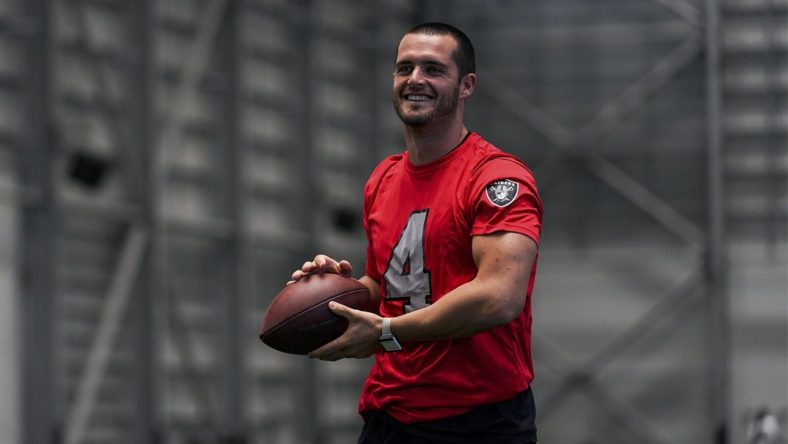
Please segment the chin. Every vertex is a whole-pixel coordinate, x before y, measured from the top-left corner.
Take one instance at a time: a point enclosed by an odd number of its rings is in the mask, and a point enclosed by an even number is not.
[[[404,114],[400,113],[399,116],[402,122],[406,125],[414,127],[419,127],[424,126],[431,122],[432,120],[431,116],[427,115],[422,115]]]

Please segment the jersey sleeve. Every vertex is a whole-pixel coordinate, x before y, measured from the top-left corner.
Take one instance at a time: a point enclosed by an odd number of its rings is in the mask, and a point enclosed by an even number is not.
[[[379,282],[382,277],[375,266],[376,262],[375,251],[373,241],[370,234],[369,215],[380,187],[384,178],[395,165],[402,159],[402,155],[394,155],[383,160],[373,171],[365,185],[364,192],[363,221],[363,225],[367,239],[365,274],[374,280]]]
[[[367,216],[368,213],[368,209],[365,198],[365,203],[363,211],[363,223],[367,239],[365,270],[365,274],[377,282],[381,278],[374,265],[376,264],[375,257],[374,248],[370,234]]]
[[[466,208],[470,209],[471,235],[483,235],[501,231],[516,232],[527,236],[538,244],[541,230],[543,209],[533,174],[525,165],[513,158],[502,157],[490,160],[483,164],[473,176],[468,186]]]

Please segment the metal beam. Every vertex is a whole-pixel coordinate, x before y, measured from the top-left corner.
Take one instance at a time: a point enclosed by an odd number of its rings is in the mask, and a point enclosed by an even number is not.
[[[786,21],[780,10],[788,6],[785,2],[771,1],[762,11],[759,15],[767,38],[764,67],[768,73],[769,82],[771,86],[767,86],[762,89],[761,99],[765,104],[767,119],[766,125],[770,132],[774,132],[782,127],[786,118],[784,112],[788,103],[778,92],[778,84],[784,84],[785,76],[777,73],[782,73],[779,54],[785,54],[779,37]],[[782,165],[781,157],[784,152],[786,144],[786,137],[778,137],[779,143],[772,143],[767,155],[768,161],[771,166],[766,172],[768,183],[766,187],[766,192],[771,210],[766,212],[765,216],[769,218],[767,231],[765,239],[769,248],[770,257],[776,257],[778,249],[786,235],[785,226],[787,208],[784,202],[787,193],[786,182],[788,175]]]
[[[690,23],[695,26],[700,27],[702,19],[700,10],[694,5],[685,0],[653,0],[656,2],[668,9],[669,9]]]
[[[646,73],[626,88],[624,92],[607,105],[579,131],[570,130],[543,112],[504,81],[489,71],[482,71],[480,75],[491,79],[496,86],[486,93],[521,121],[544,137],[562,152],[549,157],[543,164],[551,167],[550,172],[555,173],[558,164],[562,163],[568,155],[584,157],[589,171],[655,220],[697,250],[701,252],[705,234],[701,229],[641,183],[600,155],[589,153],[583,148],[593,144],[622,123],[626,118],[645,105],[649,99],[665,86],[700,53],[701,45],[699,35],[693,32],[682,43],[652,66]]]
[[[722,126],[722,99],[720,73],[721,68],[720,0],[706,0],[706,58],[707,134],[708,202],[707,281],[710,324],[710,345],[708,389],[709,431],[716,444],[725,444],[730,442],[729,430],[732,415],[731,410],[730,380],[731,364],[730,305],[725,275],[727,270],[725,242],[725,227]]]
[[[131,227],[126,234],[120,256],[111,281],[109,291],[100,318],[100,322],[89,353],[85,368],[76,391],[74,403],[67,421],[64,440],[65,444],[77,444],[83,441],[88,422],[92,413],[97,393],[103,379],[105,367],[110,357],[117,333],[124,316],[140,266],[144,258],[147,236],[142,229]]]
[[[154,267],[155,247],[158,243],[158,234],[154,229],[154,211],[152,201],[152,173],[149,167],[152,163],[155,110],[153,93],[154,77],[154,34],[150,28],[155,21],[154,0],[137,0],[128,4],[129,11],[126,25],[129,30],[132,62],[129,66],[128,126],[132,129],[128,134],[130,148],[125,159],[126,186],[133,206],[129,207],[128,223],[143,227],[149,238],[149,248],[139,271],[138,284],[134,290],[133,303],[129,311],[130,326],[132,335],[131,346],[135,357],[131,371],[132,403],[132,421],[129,428],[129,442],[161,442],[157,428],[160,424],[161,398],[157,385],[159,351],[161,346],[158,339],[156,317],[158,306],[156,302],[162,294]],[[127,201],[120,205],[126,210]]]
[[[585,125],[578,131],[570,129],[545,113],[513,87],[490,70],[480,70],[480,76],[497,87],[481,90],[487,95],[492,98],[531,129],[539,133],[554,145],[564,151],[571,151],[580,144],[585,146],[602,137],[608,132],[613,130],[630,115],[645,105],[649,99],[666,85],[699,54],[702,47],[701,37],[694,32],[689,35],[672,51],[658,61],[643,75],[627,87],[622,94],[606,105]]]
[[[582,389],[586,395],[601,407],[601,411],[629,425],[632,430],[638,433],[649,442],[666,444],[676,442],[672,435],[652,421],[637,408],[614,395],[608,387],[603,386],[593,372],[588,372],[581,367],[577,367],[566,374],[561,384],[545,397],[540,400],[540,418],[544,420],[556,413],[561,401],[574,391]],[[697,296],[686,298],[680,302],[685,305],[676,309],[675,313],[685,313],[699,306],[705,299]],[[673,316],[673,322],[677,321],[679,317]],[[568,363],[565,367],[572,367]],[[667,326],[662,328],[667,331]],[[697,294],[702,295],[702,291]]]
[[[183,125],[186,119],[186,112],[195,92],[199,85],[206,68],[216,42],[216,38],[222,23],[227,6],[229,0],[208,0],[201,11],[195,39],[186,56],[184,65],[175,95],[163,115],[164,120],[161,130],[161,134],[156,145],[156,160],[155,165],[157,172],[156,176],[158,183],[164,179],[164,169],[167,164],[169,150],[180,145]],[[158,190],[162,190],[161,185]]]
[[[52,89],[51,76],[54,69],[52,50],[52,2],[45,0],[21,2],[26,23],[30,25],[30,33],[25,33],[24,48],[25,65],[24,94],[24,130],[18,165],[21,188],[34,190],[38,197],[34,205],[22,207],[19,270],[20,291],[17,296],[22,313],[22,345],[21,368],[22,382],[21,441],[30,444],[50,444],[57,436],[55,407],[57,403],[54,380],[55,350],[53,346],[53,327],[55,319],[55,241],[58,223],[58,215],[54,198],[52,142]]]
[[[185,378],[185,383],[194,408],[195,415],[190,418],[193,422],[186,439],[188,441],[194,440],[199,441],[199,436],[212,437],[216,434],[217,418],[220,409],[211,389],[211,383],[209,375],[199,371],[195,371],[194,375]],[[195,343],[189,330],[188,324],[184,321],[183,316],[179,309],[181,292],[176,287],[175,283],[170,279],[166,310],[167,318],[169,322],[169,334],[172,339],[175,352],[179,355],[180,369],[184,372],[188,369],[194,369],[198,367],[196,358],[197,354]]]
[[[597,376],[629,347],[641,337],[653,330],[658,319],[671,316],[675,317],[689,310],[697,297],[691,297],[699,292],[702,269],[697,269],[692,271],[668,288],[646,312],[624,330],[613,337],[583,364],[576,364],[559,348],[555,342],[544,341],[544,334],[540,339],[540,344],[543,345],[562,361],[560,367],[569,368],[563,381],[552,391],[542,398],[540,412],[542,418],[548,417],[555,412],[562,399],[575,390],[585,388],[594,381]]]
[[[171,280],[169,276],[169,262],[170,258],[168,233],[169,217],[165,213],[168,206],[166,201],[167,173],[170,152],[182,143],[183,128],[186,121],[188,108],[196,91],[199,87],[211,56],[227,5],[228,0],[207,0],[200,11],[195,37],[186,55],[174,96],[163,113],[159,135],[156,139],[150,129],[150,148],[143,170],[149,180],[148,184],[143,185],[145,190],[144,201],[146,223],[152,234],[152,245],[150,259],[150,295],[147,300],[149,312],[142,314],[153,330],[167,329],[161,309],[167,307],[171,297]],[[146,378],[149,382],[158,385],[154,389],[159,392],[162,388],[157,379],[155,363],[152,368],[147,370]],[[141,23],[141,30],[149,30],[153,15],[152,11],[146,14],[149,18],[148,23]],[[143,72],[149,89],[152,81],[149,72]],[[145,43],[147,55],[152,51],[150,41]],[[149,335],[148,340],[153,345],[154,337]],[[147,71],[152,72],[153,67],[148,67]],[[153,9],[151,3],[146,9]],[[153,64],[152,59],[145,64]],[[155,108],[147,104],[149,110]],[[156,359],[155,355],[150,359]]]
[[[195,94],[200,85],[212,54],[216,41],[228,4],[228,0],[207,0],[200,12],[195,38],[188,51],[175,94],[164,112],[159,136],[155,141],[148,163],[150,182],[150,186],[146,204],[150,212],[152,236],[151,273],[153,285],[152,293],[159,298],[151,301],[151,309],[166,307],[171,296],[170,255],[166,210],[168,206],[166,201],[167,169],[169,165],[170,153],[182,143],[184,125],[187,119],[187,112]],[[155,327],[166,329],[166,318],[161,318],[159,313],[151,319]]]
[[[634,41],[645,44],[663,43],[669,41],[680,39],[686,36],[687,29],[691,27],[682,19],[654,22],[648,22],[584,23],[558,24],[527,26],[512,28],[490,27],[472,30],[474,41],[478,41],[480,37],[488,39],[494,39],[498,41],[502,39],[516,41],[519,49],[527,50],[537,49],[552,51],[558,51],[565,48],[573,42],[584,42],[593,46],[609,44],[617,45],[624,41],[630,44]],[[507,66],[512,67],[526,66],[528,62],[521,58],[507,61]]]
[[[318,168],[316,156],[315,126],[317,121],[315,101],[317,94],[316,79],[320,79],[320,66],[316,65],[315,42],[319,39],[320,19],[316,6],[317,2],[313,0],[298,0],[295,4],[302,13],[300,19],[294,20],[292,34],[297,40],[297,76],[296,85],[302,92],[298,106],[300,114],[298,118],[300,125],[297,141],[301,148],[296,153],[293,164],[301,178],[298,203],[293,207],[293,216],[303,234],[304,248],[293,263],[313,258],[316,253],[316,213],[318,201],[316,181]],[[298,363],[291,381],[295,389],[297,403],[300,413],[295,421],[297,441],[306,444],[319,444],[322,435],[319,399],[318,369],[315,360],[303,360]]]
[[[129,299],[137,299],[131,315],[134,320],[132,328],[138,328],[132,347],[137,358],[132,369],[133,394],[136,411],[130,433],[138,442],[152,439],[154,409],[152,371],[153,351],[150,328],[152,324],[148,310],[150,306],[148,288],[142,288],[135,295],[136,281],[132,279],[123,283],[127,287],[120,289],[112,288],[86,369],[78,388],[77,397],[66,425],[66,442],[77,443],[84,436],[100,382],[103,377],[110,346],[114,340],[117,324],[124,316]],[[132,7],[129,19],[125,24],[131,30],[134,50],[125,55],[134,59],[126,65],[130,67],[129,84],[134,92],[128,95],[132,110],[131,115],[109,112],[101,113],[100,118],[108,129],[124,170],[127,188],[132,200],[143,201],[147,190],[144,167],[150,141],[150,129],[147,115],[150,111],[149,71],[150,67],[150,36],[146,34],[150,21],[149,1],[139,1]],[[84,211],[102,210],[112,218],[131,224],[128,242],[151,231],[141,207],[127,202],[80,200],[78,196],[65,195],[62,203],[71,210]],[[93,108],[119,102],[120,91],[114,91],[103,59],[97,59],[87,65],[97,92],[88,99]],[[95,40],[87,15],[88,4],[82,0],[75,0],[64,10],[70,13],[79,33],[77,46],[92,54]],[[139,251],[135,263],[127,266],[146,277],[150,277],[150,266],[145,252]],[[113,279],[123,279],[128,270],[118,269]],[[132,120],[136,130],[130,130]],[[133,248],[127,243],[123,248]],[[149,278],[141,286],[148,285]]]
[[[672,81],[676,75],[701,53],[702,41],[700,34],[692,31],[683,41],[670,52],[659,60],[644,74],[632,83],[618,96],[611,102],[600,109],[596,115],[574,135],[573,145],[587,145],[589,141],[597,141],[615,129],[637,110],[642,109],[649,99]]]
[[[112,109],[117,109],[120,103],[118,91],[113,91],[112,84],[104,61],[100,58],[87,63],[93,86],[95,85],[96,90],[89,99],[94,109],[106,109],[108,103]],[[119,156],[127,163],[127,159],[133,156],[130,144],[131,140],[129,128],[125,120],[121,118],[125,114],[114,112],[103,112],[98,115],[104,122],[112,138],[111,142]],[[75,44],[89,52],[94,51],[94,44],[98,39],[94,37],[87,15],[88,5],[85,0],[71,0],[74,4],[61,9],[70,13],[78,31],[79,39]],[[127,171],[131,172],[131,165],[127,165]]]
[[[611,162],[601,156],[595,155],[589,155],[584,166],[602,181],[625,198],[632,204],[650,216],[666,229],[684,241],[694,250],[699,253],[703,251],[704,239],[705,235],[703,231],[664,200],[652,192],[643,184],[626,173]]]
[[[624,92],[607,105],[590,121],[578,131],[572,131],[548,116],[494,74],[484,71],[480,75],[491,80],[497,86],[485,92],[516,117],[543,136],[563,153],[549,156],[543,163],[554,172],[566,158],[583,157],[590,172],[692,247],[697,252],[703,251],[705,236],[703,231],[637,180],[600,155],[587,152],[586,148],[616,129],[628,117],[647,103],[649,99],[665,86],[700,53],[702,45],[699,33],[692,32],[672,51],[662,58],[643,75],[627,87]],[[658,299],[658,303],[636,322],[606,345],[584,365],[572,370],[555,391],[542,400],[542,417],[549,415],[561,399],[578,387],[600,394],[611,413],[634,426],[652,442],[661,443],[674,442],[672,438],[656,427],[635,409],[606,393],[594,380],[595,375],[613,358],[621,352],[621,346],[631,344],[641,333],[643,324],[672,310],[675,301],[697,287],[696,278],[697,270]],[[697,13],[692,6],[680,0],[657,0],[692,23],[697,25]],[[557,348],[552,354],[566,360],[566,353]]]
[[[241,133],[241,120],[240,105],[241,95],[239,58],[241,16],[243,5],[240,0],[230,0],[220,38],[220,67],[224,81],[222,107],[224,144],[217,146],[217,156],[223,166],[224,202],[222,210],[227,216],[230,226],[230,235],[227,241],[219,244],[223,248],[222,261],[222,278],[224,282],[225,296],[219,304],[219,311],[223,314],[219,353],[223,358],[221,388],[222,397],[218,414],[219,436],[227,442],[242,443],[247,441],[245,388],[249,382],[245,377],[245,345],[248,334],[244,306],[247,301],[252,300],[251,293],[253,286],[250,272],[247,242],[244,229],[244,159]]]
[[[687,302],[693,294],[698,292],[702,284],[702,266],[691,270],[672,285],[662,294],[657,297],[653,305],[636,320],[631,323],[628,327],[607,341],[583,366],[586,373],[598,373],[614,360],[622,355],[624,351],[651,330],[659,319],[672,315],[680,311],[682,304]]]
[[[541,135],[558,148],[566,149],[572,143],[575,138],[571,130],[544,112],[521,93],[489,69],[479,69],[479,75],[485,82],[495,86],[490,88],[480,88],[480,91],[487,95],[527,126]]]
[[[701,41],[697,34],[693,33],[684,40],[680,45],[659,61],[645,74],[631,85],[576,134],[575,144],[587,144],[591,141],[598,140],[614,129],[636,110],[642,108],[648,100],[671,81],[679,71],[688,65],[700,53]],[[664,200],[652,192],[647,187],[601,156],[592,154],[587,157],[586,167],[601,180],[666,228],[700,252],[704,242],[704,232]]]
[[[639,440],[636,442],[644,444],[648,443],[657,444],[675,444],[679,443],[673,437],[673,436],[654,423],[652,419],[630,404],[613,395],[609,391],[593,380],[589,380],[587,387],[587,394],[592,401],[604,406],[604,410],[609,414],[617,418],[622,422],[630,426],[630,430],[645,440]]]
[[[614,130],[633,113],[644,106],[650,98],[666,85],[702,51],[703,43],[700,34],[693,32],[677,47],[632,84],[612,102],[604,107],[594,118],[578,131],[570,131],[542,112],[505,83],[486,72],[481,73],[481,78],[492,78],[496,86],[495,91],[486,91],[492,98],[566,154],[549,156],[543,163],[554,172],[565,158],[584,157],[588,170],[697,251],[702,253],[707,244],[706,233],[639,182],[602,156],[588,152],[585,148],[595,143]],[[593,379],[604,366],[621,353],[624,348],[636,340],[651,321],[675,311],[678,302],[687,302],[682,297],[700,288],[700,270],[693,270],[687,278],[681,280],[659,299],[655,305],[627,329],[615,337],[583,365],[573,369],[555,391],[542,401],[542,417],[550,413],[557,403],[576,388],[583,388],[606,407],[608,412],[634,427],[641,436],[654,443],[673,443],[673,438],[657,427],[636,409],[614,397]],[[695,6],[683,0],[654,0],[672,11],[696,27],[700,27],[701,15]],[[558,348],[550,354],[566,361],[566,366],[573,368],[563,351]],[[540,343],[546,343],[551,350],[550,342],[540,338]],[[713,184],[710,188],[718,190],[719,184]],[[725,368],[727,363],[718,363]]]
[[[385,28],[384,18],[389,17],[391,12],[389,4],[382,2],[365,10],[365,22],[367,26],[363,28],[367,45],[360,48],[371,75],[361,75],[361,82],[364,94],[366,98],[365,104],[368,111],[364,116],[368,119],[365,125],[360,125],[365,132],[362,138],[362,144],[370,147],[363,152],[364,157],[362,165],[366,170],[371,172],[383,156],[382,144],[383,136],[380,123],[381,114],[378,85],[382,85],[379,80],[388,78],[390,74],[386,73],[388,65],[380,64],[382,43],[382,35]]]

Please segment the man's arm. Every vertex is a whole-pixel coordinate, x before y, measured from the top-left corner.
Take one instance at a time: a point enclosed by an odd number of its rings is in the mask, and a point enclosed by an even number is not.
[[[472,253],[478,269],[477,276],[471,281],[448,293],[431,305],[419,310],[394,318],[391,323],[392,332],[402,341],[425,341],[469,336],[507,323],[514,319],[522,312],[525,302],[527,287],[537,251],[537,244],[526,236],[511,232],[499,232],[488,235],[474,237],[472,241]],[[328,360],[335,360],[348,357],[366,357],[379,348],[378,339],[381,333],[382,317],[352,309],[333,302],[330,307],[337,314],[347,318],[350,323],[345,333],[337,339],[310,353],[310,357]]]
[[[514,319],[522,312],[525,302],[527,288],[537,251],[537,244],[526,236],[511,232],[499,232],[488,235],[475,236],[472,241],[473,258],[478,268],[478,274],[473,280],[456,288],[426,308],[392,319],[391,328],[396,337],[403,341],[422,341],[465,337],[503,325]]]
[[[378,283],[373,279],[366,275],[364,275],[358,279],[359,282],[366,286],[369,291],[374,307],[379,307],[381,295],[380,291],[380,287]]]

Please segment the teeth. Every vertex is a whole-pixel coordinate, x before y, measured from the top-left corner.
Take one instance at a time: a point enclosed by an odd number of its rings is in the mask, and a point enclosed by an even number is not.
[[[425,95],[410,95],[406,96],[406,99],[413,101],[426,101],[430,100],[430,97]]]

